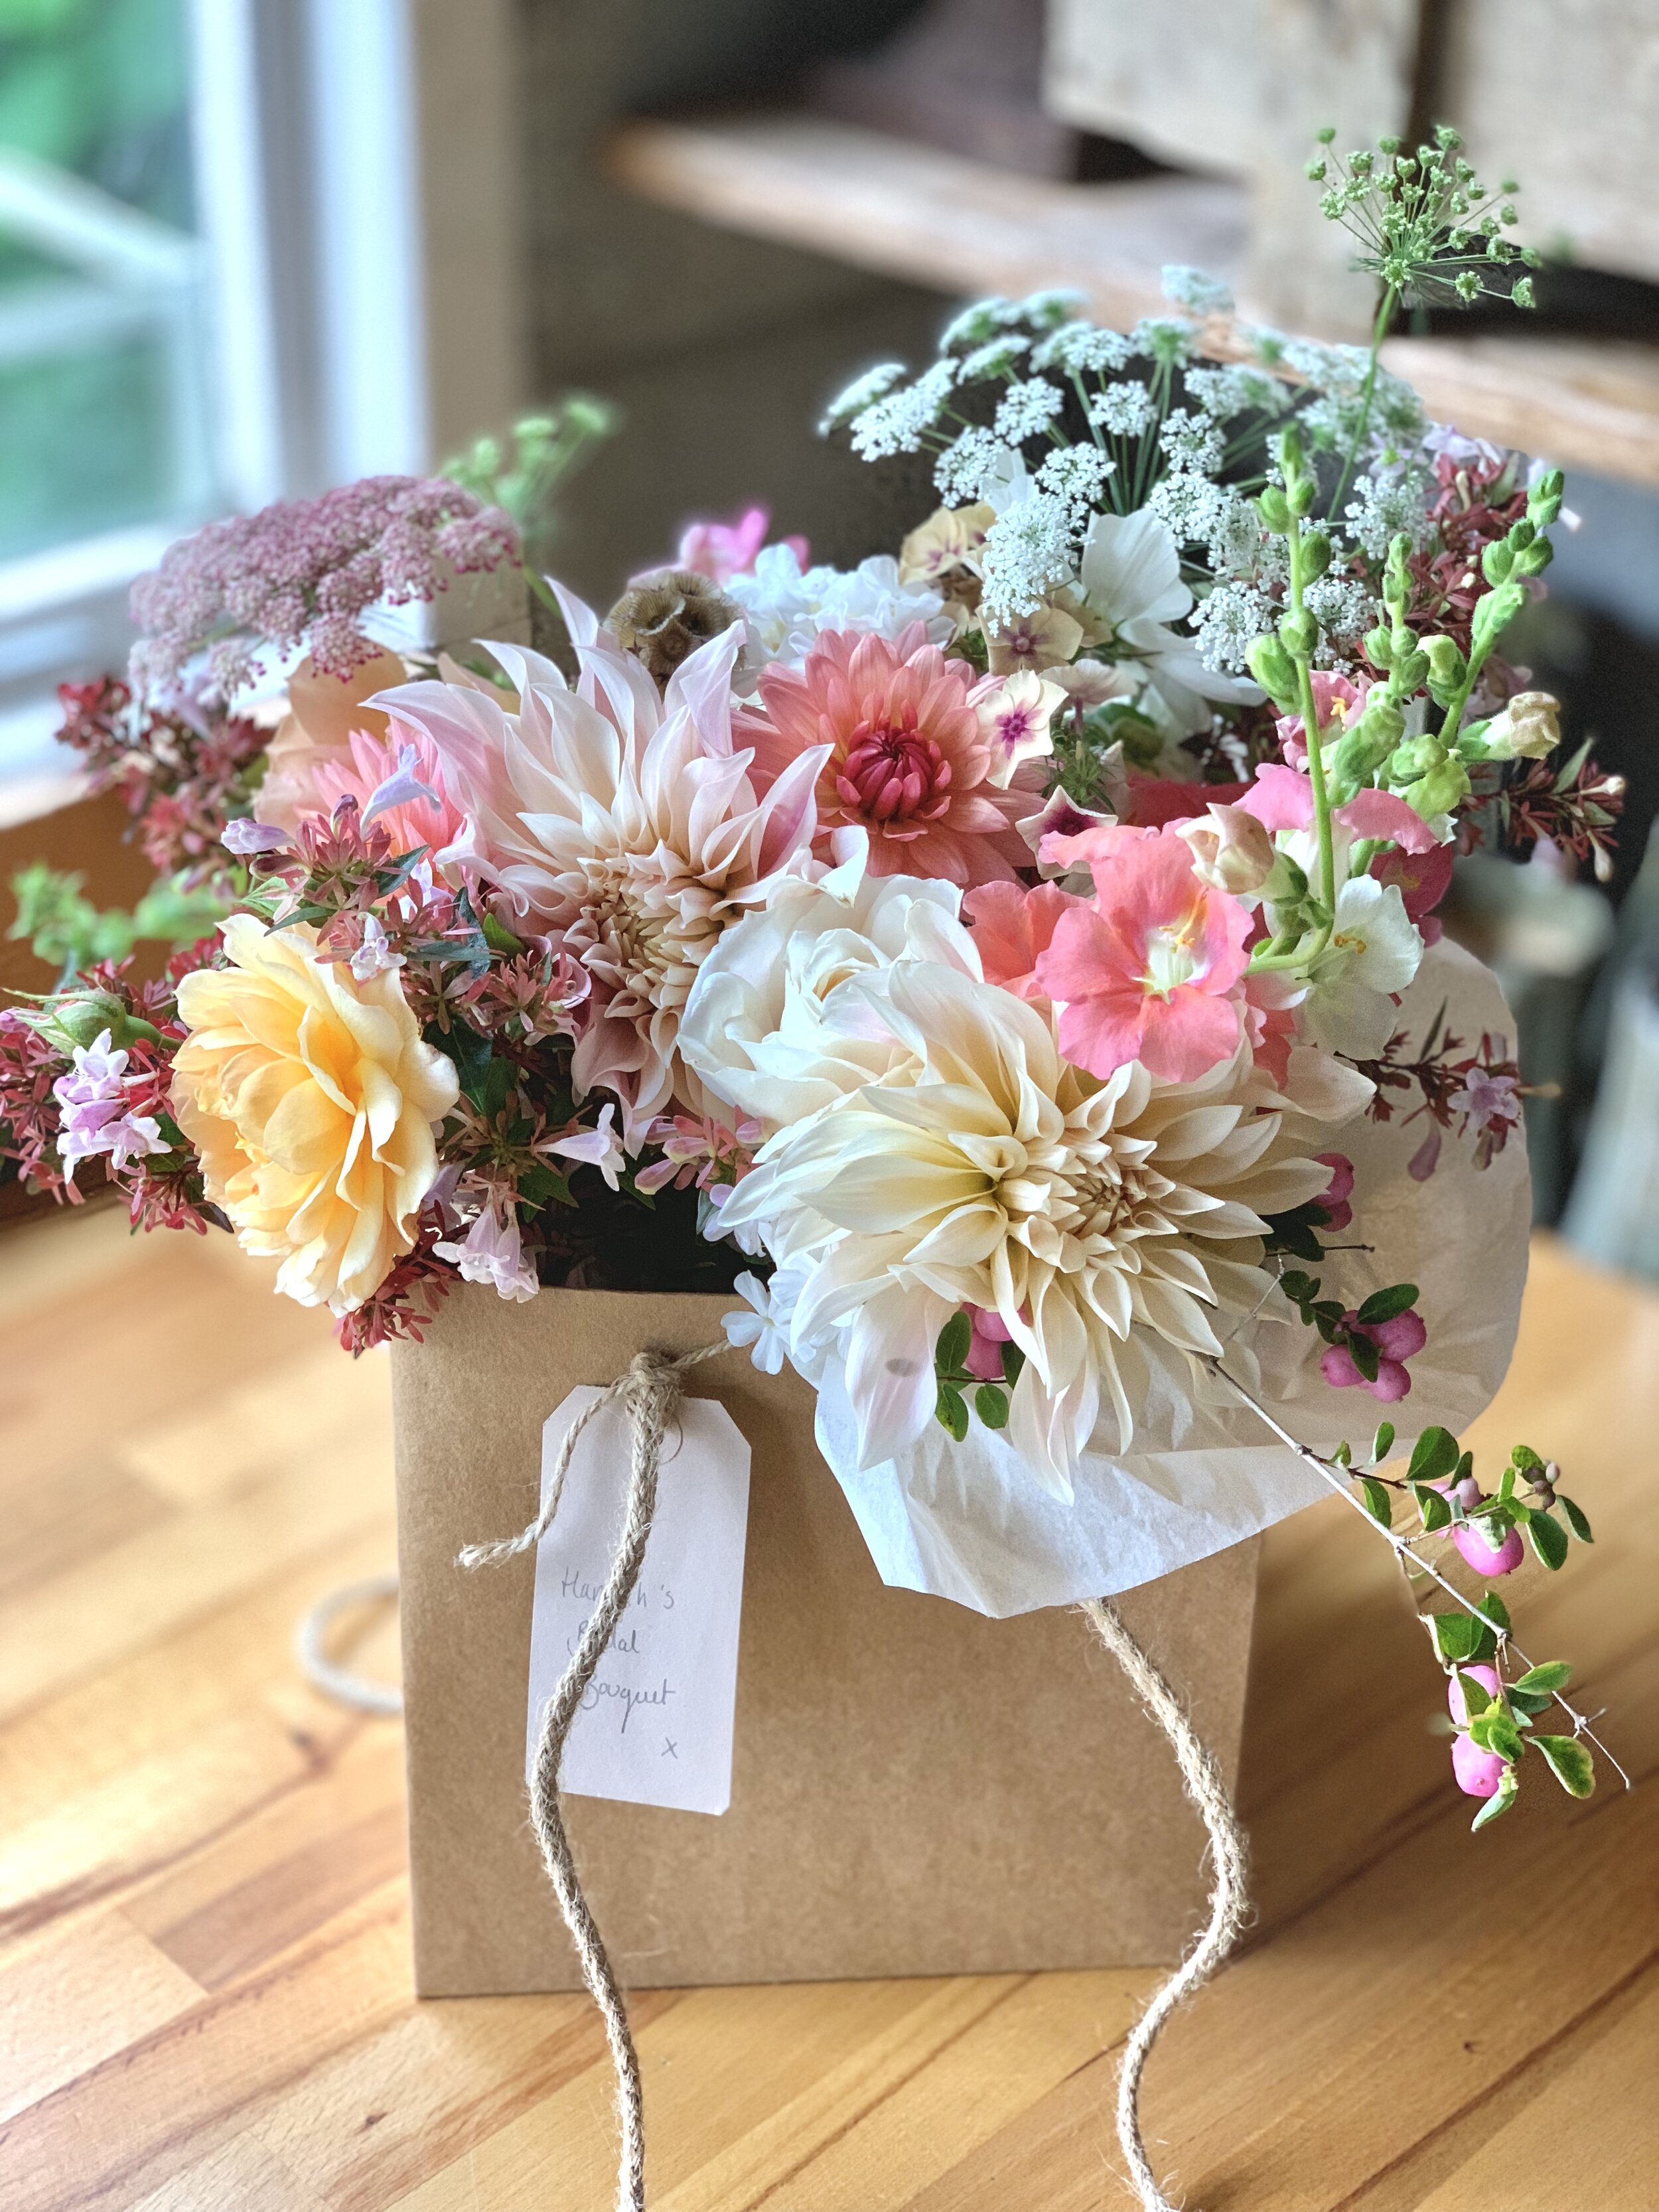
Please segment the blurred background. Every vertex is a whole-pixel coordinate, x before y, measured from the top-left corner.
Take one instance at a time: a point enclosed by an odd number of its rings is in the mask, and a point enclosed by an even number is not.
[[[1550,591],[1514,649],[1629,790],[1618,863],[1604,884],[1543,849],[1526,868],[1478,855],[1460,865],[1449,924],[1499,969],[1517,1015],[1539,1212],[1594,1255],[1659,1276],[1659,853],[1647,860],[1659,780],[1659,217],[1645,164],[1659,116],[1659,0],[0,0],[0,884],[33,859],[80,869],[100,905],[129,905],[149,882],[114,797],[82,803],[52,743],[58,684],[124,665],[127,588],[173,538],[208,519],[376,471],[420,471],[571,389],[598,394],[619,422],[537,523],[547,560],[603,605],[631,571],[668,555],[685,520],[760,502],[831,562],[890,549],[921,507],[813,433],[823,400],[872,360],[924,358],[952,306],[980,293],[1074,285],[1100,320],[1124,324],[1158,305],[1162,264],[1193,263],[1232,281],[1246,313],[1328,337],[1363,337],[1373,307],[1301,173],[1314,130],[1331,121],[1346,143],[1451,121],[1482,166],[1522,178],[1522,236],[1547,254],[1536,313],[1421,318],[1386,353],[1440,419],[1565,466],[1578,529],[1559,532]],[[17,989],[50,981],[21,941],[0,946],[0,981]]]

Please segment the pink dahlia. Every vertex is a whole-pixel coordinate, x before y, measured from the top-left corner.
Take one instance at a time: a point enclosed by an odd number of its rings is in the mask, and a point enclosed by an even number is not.
[[[771,665],[758,678],[763,712],[740,714],[735,724],[739,740],[755,750],[755,781],[764,789],[811,747],[829,747],[816,787],[818,839],[827,854],[830,833],[839,828],[861,828],[870,837],[869,872],[940,878],[964,885],[1012,880],[1030,855],[1015,825],[1041,793],[1032,771],[1018,768],[1006,790],[991,782],[996,756],[979,723],[975,674],[966,663],[947,659],[915,623],[893,641],[869,633],[824,632],[800,669]]]
[[[1062,841],[1082,849],[1068,856],[1089,861],[1096,887],[1094,899],[1077,902],[1056,919],[1050,942],[1036,960],[1035,977],[1044,995],[1061,1005],[1058,1040],[1073,1064],[1103,1078],[1136,1060],[1155,1076],[1178,1082],[1194,1081],[1237,1050],[1242,1034],[1238,987],[1246,969],[1253,914],[1236,898],[1201,882],[1194,872],[1191,850],[1172,826],[1156,831],[1117,828],[1091,832],[1073,841],[1049,840],[1044,855]]]
[[[372,820],[386,830],[398,854],[424,846],[435,854],[460,837],[465,826],[465,816],[445,795],[441,762],[436,747],[424,731],[395,722],[385,740],[363,731],[353,731],[349,737],[349,765],[335,758],[319,762],[313,775],[321,811],[331,814],[342,796],[356,799],[365,826]]]

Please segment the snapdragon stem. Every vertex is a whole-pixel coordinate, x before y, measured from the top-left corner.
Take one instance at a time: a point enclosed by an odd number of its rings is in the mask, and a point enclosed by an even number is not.
[[[1411,1540],[1382,1525],[1352,1489],[1345,1473],[1296,1437],[1212,1356],[1202,1356],[1202,1364],[1217,1380],[1225,1384],[1237,1399],[1257,1415],[1273,1434],[1359,1514],[1373,1529],[1380,1531],[1399,1558],[1408,1561],[1468,1614],[1492,1629],[1501,1650],[1507,1649],[1524,1670],[1530,1671],[1535,1664],[1509,1634],[1491,1620],[1413,1547]],[[1630,1776],[1591,1727],[1589,1717],[1580,1713],[1557,1692],[1552,1699],[1572,1723],[1572,1735],[1589,1741],[1628,1790],[1633,1786]]]
[[[1322,732],[1313,689],[1311,658],[1297,653],[1293,655],[1297,670],[1314,805],[1320,872],[1320,892],[1325,915],[1304,957],[1311,963],[1329,944],[1334,927],[1336,892],[1332,817],[1322,756]],[[1290,597],[1293,612],[1299,617],[1305,612],[1304,538],[1302,520],[1293,515],[1287,542],[1290,564]]]

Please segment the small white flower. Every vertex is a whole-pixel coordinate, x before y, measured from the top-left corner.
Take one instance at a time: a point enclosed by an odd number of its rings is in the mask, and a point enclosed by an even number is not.
[[[1012,447],[1043,434],[1064,406],[1064,396],[1059,387],[1039,377],[1012,383],[998,407],[993,427],[995,435]]]
[[[356,981],[366,982],[381,974],[401,968],[405,964],[404,956],[392,951],[386,931],[377,917],[371,914],[364,916],[362,941],[349,960],[350,972]]]
[[[1032,354],[1032,367],[1042,370],[1058,368],[1071,375],[1099,374],[1124,368],[1134,353],[1132,343],[1124,334],[1080,320],[1067,323],[1041,343]]]
[[[963,384],[1011,375],[1021,356],[1030,349],[1031,341],[1024,333],[1006,330],[976,348],[962,360],[958,371],[958,381]]]
[[[830,404],[819,423],[820,434],[825,434],[851,420],[885,395],[907,372],[902,363],[889,362],[873,367],[852,382]]]
[[[854,571],[840,571],[823,565],[802,571],[792,547],[782,544],[762,550],[751,574],[732,576],[722,587],[744,611],[748,635],[736,689],[751,688],[759,671],[772,660],[802,661],[823,630],[860,630],[896,640],[909,624],[921,621],[933,643],[943,645],[953,635],[953,618],[945,612],[942,595],[925,584],[902,584],[897,562],[890,556],[870,556]]]
[[[1057,684],[1024,669],[1006,678],[1000,685],[976,699],[976,710],[981,732],[991,750],[994,763],[988,779],[997,788],[1008,789],[1018,766],[1025,760],[1052,754],[1051,723],[1054,714],[1066,701],[1066,692]]]
[[[1057,447],[1044,459],[1034,479],[1039,490],[1066,501],[1079,526],[1087,514],[1099,503],[1107,479],[1115,471],[1115,461],[1093,444]]]
[[[526,1303],[537,1295],[540,1285],[533,1267],[525,1257],[516,1214],[510,1204],[501,1210],[493,1198],[475,1218],[464,1242],[441,1242],[433,1247],[435,1255],[456,1266],[465,1281],[492,1285],[501,1297],[515,1303]]]
[[[949,359],[936,362],[913,384],[890,392],[859,413],[851,424],[852,451],[868,461],[919,450],[924,433],[933,426],[954,384],[958,364]]]
[[[626,1164],[626,1156],[611,1125],[616,1109],[608,1103],[601,1110],[596,1127],[552,1142],[547,1148],[562,1157],[599,1168],[608,1188],[614,1192],[619,1188],[619,1175]]]
[[[1142,384],[1126,380],[1108,386],[1089,404],[1090,422],[1114,436],[1139,437],[1152,425],[1157,413],[1150,394]]]
[[[734,1310],[723,1316],[722,1325],[729,1343],[735,1348],[750,1347],[752,1362],[758,1370],[771,1376],[781,1372],[788,1356],[787,1316],[781,1322],[773,1310],[769,1287],[747,1270],[736,1277],[732,1287],[747,1303],[749,1311]]]
[[[1307,1036],[1323,1050],[1360,1060],[1375,1058],[1384,1050],[1397,1016],[1393,995],[1404,991],[1415,975],[1423,951],[1423,938],[1407,914],[1400,890],[1366,874],[1346,881],[1337,892],[1333,939],[1314,964],[1311,991],[1302,1009]]]
[[[1069,513],[1060,501],[1033,490],[1026,498],[1000,512],[988,532],[983,550],[983,581],[980,612],[988,630],[1004,629],[1037,607],[1052,590],[1068,585],[1075,573],[1074,534]]]
[[[1224,441],[1222,432],[1206,417],[1182,407],[1171,410],[1160,427],[1159,443],[1172,468],[1206,477],[1220,467],[1224,453]]]
[[[1200,317],[1230,314],[1235,303],[1227,284],[1194,267],[1167,264],[1162,270],[1162,288],[1165,299]]]

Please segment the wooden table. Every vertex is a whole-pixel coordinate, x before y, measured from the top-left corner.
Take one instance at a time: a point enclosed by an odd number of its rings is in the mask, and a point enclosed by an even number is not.
[[[220,1238],[128,1241],[118,1214],[15,1230],[0,1245],[0,2202],[11,2212],[93,2207],[161,2212],[609,2212],[612,2156],[605,2049],[587,2004],[574,1996],[415,2003],[410,1994],[398,1728],[340,1711],[301,1686],[289,1653],[295,1619],[324,1589],[391,1563],[392,1511],[386,1362],[338,1355],[323,1319],[286,1304]],[[1204,2212],[1652,2212],[1659,2204],[1659,1298],[1540,1245],[1516,1373],[1477,1440],[1499,1451],[1516,1435],[1559,1455],[1603,1536],[1553,1583],[1516,1598],[1534,1654],[1571,1656],[1640,1787],[1573,1806],[1537,1776],[1516,1814],[1475,1838],[1429,1723],[1440,1692],[1385,1551],[1334,1498],[1269,1538],[1247,1731],[1243,1797],[1254,1833],[1260,1921],[1251,1949],[1166,2035],[1147,2082],[1147,2133]],[[1127,2204],[1109,2121],[1115,2048],[1154,1977],[1106,1973],[650,1994],[636,2004],[659,2212],[1082,2212]]]

